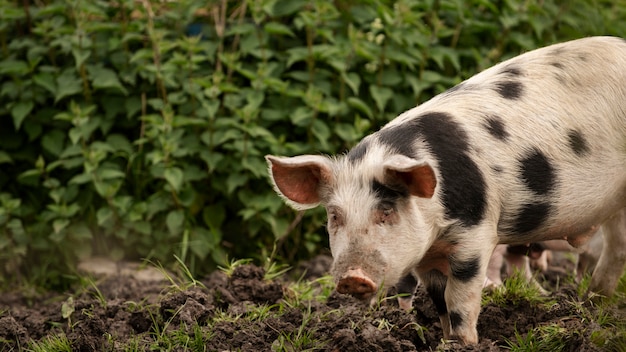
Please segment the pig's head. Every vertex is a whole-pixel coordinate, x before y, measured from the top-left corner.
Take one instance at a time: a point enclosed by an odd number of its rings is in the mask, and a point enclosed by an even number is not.
[[[270,172],[276,191],[294,208],[302,210],[322,205],[327,209],[330,248],[334,258],[332,273],[337,283],[337,291],[363,299],[371,298],[383,284],[389,288],[418,263],[432,242],[433,224],[427,221],[428,217],[423,210],[434,195],[437,183],[434,171],[427,162],[400,155],[386,155],[369,150],[367,157],[352,158],[351,154],[337,158],[314,155],[305,155],[287,158],[266,155],[270,168]]]

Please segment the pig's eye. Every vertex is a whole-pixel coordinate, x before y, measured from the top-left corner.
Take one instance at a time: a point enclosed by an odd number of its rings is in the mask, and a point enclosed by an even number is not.
[[[334,227],[343,225],[343,217],[340,211],[336,209],[328,209],[328,215],[327,213],[329,225]]]
[[[395,210],[393,204],[389,204],[383,203],[378,207],[377,212],[377,216],[376,216],[378,225],[379,224],[386,224],[392,221],[394,217]]]

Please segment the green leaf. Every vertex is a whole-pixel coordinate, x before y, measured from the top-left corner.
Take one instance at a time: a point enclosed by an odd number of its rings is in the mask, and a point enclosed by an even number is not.
[[[311,129],[312,133],[316,136],[318,140],[324,149],[328,149],[329,145],[328,144],[329,137],[330,139],[331,132],[327,124],[317,118],[313,123]]]
[[[115,151],[119,152],[123,152],[130,156],[133,152],[133,146],[129,141],[127,137],[120,134],[110,134],[106,140],[106,144],[112,147]]]
[[[144,235],[150,235],[152,232],[152,227],[150,223],[146,221],[138,221],[132,223],[132,228],[136,231]]]
[[[226,217],[225,208],[223,204],[215,204],[207,206],[203,209],[203,219],[206,225],[213,230],[221,228],[222,225]]]
[[[129,95],[127,89],[123,86],[118,77],[115,71],[105,68],[94,66],[90,66],[88,70],[90,74],[90,78],[95,89],[111,89],[116,90],[125,95]]]
[[[273,6],[269,7],[269,6],[265,9],[268,14],[273,17],[281,17],[290,15],[300,10],[303,6],[307,4],[307,1],[301,0],[279,0],[275,2],[274,1]]]
[[[340,123],[336,125],[335,124],[334,130],[337,135],[345,141],[348,142],[353,142],[357,140],[360,136],[359,135],[356,131],[353,125],[352,125],[345,123]]]
[[[359,75],[357,73],[353,72],[348,73],[342,72],[341,76],[344,81],[350,88],[352,90],[353,94],[358,95],[359,93],[359,88],[361,83],[361,79]]]
[[[173,187],[176,192],[179,192],[182,186],[183,181],[184,177],[183,172],[180,168],[174,167],[169,168],[165,169],[163,176],[168,183]]]
[[[47,72],[42,72],[35,75],[34,74],[33,80],[36,84],[47,90],[49,93],[56,94],[57,87],[53,75]]]
[[[315,114],[311,108],[305,106],[301,106],[296,108],[290,116],[291,121],[294,125],[298,126],[302,126],[304,127],[309,125],[311,120]]]
[[[347,100],[348,105],[356,109],[365,114],[368,118],[372,119],[373,117],[373,113],[367,104],[364,103],[361,99],[354,97],[349,97]]]
[[[0,61],[0,74],[13,75],[24,75],[28,74],[29,70],[28,66],[25,61],[9,60]]]
[[[171,235],[179,235],[182,233],[184,220],[184,212],[182,209],[178,209],[169,212],[166,218],[166,224]]]
[[[75,309],[74,301],[72,296],[70,296],[62,305],[62,317],[65,319],[69,319],[74,311]]]
[[[57,129],[53,129],[53,130],[47,133],[42,137],[41,142],[42,148],[56,156],[59,156],[63,151],[64,146],[65,142],[65,136],[62,131]]]
[[[99,226],[103,226],[110,220],[114,218],[114,214],[112,210],[109,206],[103,206],[98,210],[96,214],[97,222]]]
[[[65,70],[64,73],[57,77],[57,86],[58,88],[55,95],[55,103],[66,97],[74,95],[82,92],[82,82],[80,78],[71,70]]]
[[[248,175],[243,173],[233,173],[228,176],[226,181],[227,187],[227,193],[231,195],[233,191],[246,183],[248,179]]]
[[[30,113],[34,107],[34,103],[31,101],[19,101],[15,103],[11,109],[11,113],[13,118],[14,125],[16,130],[19,130],[21,125],[24,120]]]
[[[7,163],[13,163],[13,159],[11,158],[9,154],[4,151],[1,151],[0,149],[0,164]]]
[[[383,87],[375,85],[370,85],[369,89],[379,111],[383,112],[387,103],[393,96],[393,91],[387,87]]]
[[[101,179],[105,180],[108,179],[123,178],[127,177],[125,173],[119,170],[110,168],[102,168],[98,170],[98,175]]]
[[[216,233],[200,227],[194,227],[189,234],[191,238],[189,242],[191,252],[197,257],[203,261],[211,251],[219,244],[219,239],[217,242],[213,239],[218,236],[221,240],[221,233],[214,235]]]
[[[291,29],[287,26],[283,24],[275,22],[270,22],[265,24],[264,29],[268,34],[275,35],[286,35],[291,37],[295,37],[295,35]]]
[[[90,56],[91,55],[91,51],[90,50],[82,49],[76,47],[72,49],[72,53],[74,57],[75,61],[75,66],[78,71],[81,67],[84,63]]]
[[[107,199],[113,197],[119,190],[122,184],[122,180],[102,180],[96,179],[92,181],[95,188],[99,195]]]
[[[224,159],[224,155],[221,153],[213,151],[214,152],[212,152],[208,150],[202,150],[200,153],[200,158],[204,161],[206,162],[208,169],[209,172],[213,172],[218,166],[220,162]]]
[[[58,218],[60,219],[55,219],[53,222],[53,229],[55,234],[58,234],[70,224],[70,220],[63,218]]]
[[[93,179],[92,178],[91,174],[87,173],[81,173],[71,178],[68,182],[68,184],[83,184],[91,181]]]

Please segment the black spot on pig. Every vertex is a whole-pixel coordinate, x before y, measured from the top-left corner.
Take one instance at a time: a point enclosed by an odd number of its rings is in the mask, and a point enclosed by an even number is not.
[[[495,90],[501,96],[506,99],[515,100],[521,98],[523,90],[523,86],[520,82],[514,81],[503,81],[496,84]]]
[[[550,65],[561,70],[563,70],[565,68],[563,64],[560,62],[554,62],[550,63]]]
[[[512,66],[506,66],[501,72],[501,74],[505,75],[514,76],[519,76],[521,75],[521,71],[518,67]]]
[[[486,206],[486,185],[481,171],[469,155],[470,147],[466,131],[457,123],[451,115],[445,113],[431,112],[417,117],[402,124],[383,129],[378,132],[380,142],[386,145],[395,152],[415,158],[414,141],[421,136],[429,146],[439,165],[442,200],[448,218],[457,219],[465,226],[472,226],[478,224],[483,218]]]
[[[498,139],[502,140],[506,140],[509,135],[505,128],[503,121],[499,117],[495,116],[490,117],[486,118],[484,126],[491,135]]]
[[[459,313],[452,311],[449,314],[450,321],[450,325],[452,329],[456,329],[462,325],[463,323],[463,318]]]
[[[406,123],[383,129],[378,132],[378,138],[381,143],[388,146],[393,152],[412,158],[416,157],[413,145],[420,134],[419,126],[414,123],[415,119]]]
[[[450,267],[451,275],[458,280],[462,282],[467,282],[471,280],[477,276],[479,268],[479,262],[480,262],[478,257],[475,257],[465,261],[460,261],[450,258]]]
[[[395,204],[399,199],[408,197],[408,190],[404,189],[393,189],[381,183],[374,179],[371,186],[374,193],[379,200],[384,203],[391,204]]]
[[[348,152],[347,156],[349,161],[353,163],[357,162],[363,159],[363,158],[367,151],[369,144],[369,140],[365,139],[358,143],[353,149]]]
[[[479,168],[469,155],[470,147],[466,131],[448,114],[435,112],[425,114],[412,122],[416,124],[439,164],[441,192],[446,214],[449,218],[458,219],[464,226],[472,226],[478,224],[483,218],[486,206],[486,185],[482,174]]]
[[[530,154],[520,161],[521,177],[524,182],[532,192],[538,195],[545,195],[553,189],[555,185],[555,172],[551,164],[543,153],[536,149],[534,149]]]
[[[589,149],[586,140],[583,135],[579,131],[575,130],[570,130],[568,134],[568,138],[570,147],[574,152],[577,155],[581,156],[587,153]]]
[[[548,219],[551,206],[548,202],[539,202],[535,203],[525,204],[519,212],[515,220],[513,231],[518,234],[523,234],[528,233],[540,227]]]

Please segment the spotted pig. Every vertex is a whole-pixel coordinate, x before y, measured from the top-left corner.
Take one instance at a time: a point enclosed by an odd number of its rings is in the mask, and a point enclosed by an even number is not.
[[[336,290],[369,300],[382,286],[393,287],[416,272],[439,312],[444,338],[470,344],[478,342],[476,326],[489,258],[497,244],[522,244],[554,239],[566,239],[574,248],[584,244],[595,225],[603,224],[604,248],[592,278],[591,290],[607,295],[613,293],[626,261],[626,58],[626,40],[610,37],[593,37],[557,44],[529,52],[491,67],[421,105],[403,113],[378,131],[366,137],[346,154],[335,157],[308,155],[289,157],[266,156],[275,189],[295,209],[308,209],[322,204],[327,210],[330,247],[334,259],[332,273],[337,281]]]

